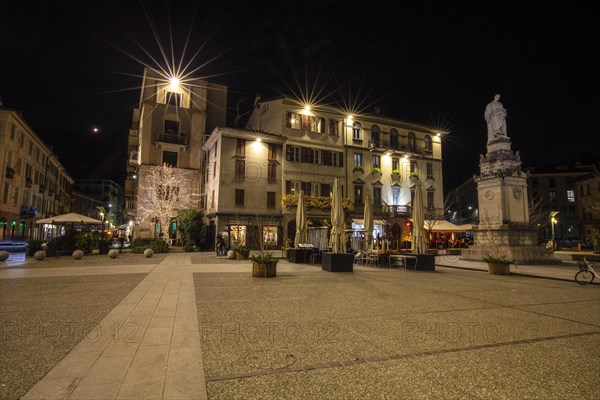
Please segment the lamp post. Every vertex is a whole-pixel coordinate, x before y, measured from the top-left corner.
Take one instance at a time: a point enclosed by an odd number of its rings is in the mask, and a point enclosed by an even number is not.
[[[559,212],[557,211],[551,211],[550,214],[551,226],[552,232],[551,230],[552,236],[552,250],[555,251],[556,251],[555,231],[555,224],[557,223],[556,216]]]

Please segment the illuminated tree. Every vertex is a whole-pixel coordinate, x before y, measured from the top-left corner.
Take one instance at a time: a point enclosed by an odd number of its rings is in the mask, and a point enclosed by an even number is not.
[[[165,240],[169,240],[165,234],[165,227],[169,226],[170,222],[176,218],[181,210],[197,208],[198,195],[193,190],[193,184],[196,172],[182,169],[174,168],[167,164],[161,166],[148,166],[144,169],[144,173],[140,172],[140,185],[138,193],[139,198],[138,203],[138,217],[142,223],[147,224],[158,223],[160,227],[160,234],[164,236]]]

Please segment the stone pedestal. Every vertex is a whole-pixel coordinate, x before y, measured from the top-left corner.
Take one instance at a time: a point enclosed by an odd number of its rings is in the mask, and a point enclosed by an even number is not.
[[[555,258],[552,252],[546,250],[544,246],[538,243],[538,232],[537,227],[526,224],[522,224],[510,223],[512,224],[492,225],[481,225],[473,227],[474,241],[475,244],[467,249],[462,250],[461,259],[471,261],[482,261],[485,256],[503,256],[514,260],[515,264],[559,264],[563,262],[559,259]]]

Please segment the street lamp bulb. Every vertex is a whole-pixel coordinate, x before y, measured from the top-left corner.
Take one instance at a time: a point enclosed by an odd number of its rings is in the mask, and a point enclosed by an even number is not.
[[[96,127],[94,127],[93,130],[94,133],[98,133],[99,131],[100,130]]]
[[[170,87],[172,91],[178,91],[180,86],[180,80],[176,77],[172,77],[169,79],[170,83]]]

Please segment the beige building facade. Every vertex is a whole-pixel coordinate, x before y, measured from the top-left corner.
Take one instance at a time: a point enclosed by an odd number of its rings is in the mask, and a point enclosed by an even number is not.
[[[391,245],[397,247],[410,240],[410,219],[414,187],[410,178],[411,173],[416,174],[423,182],[425,206],[429,211],[443,206],[441,133],[425,126],[376,114],[351,113],[335,107],[304,104],[293,99],[284,97],[267,101],[257,100],[245,130],[215,129],[204,148],[209,164],[216,163],[218,169],[207,172],[207,216],[218,232],[246,231],[258,220],[255,215],[262,215],[268,222],[266,226],[278,225],[275,243],[279,245],[293,241],[296,230],[295,218],[298,195],[302,190],[307,197],[307,215],[310,228],[325,228],[330,218],[329,199],[334,179],[340,178],[345,199],[347,229],[360,230],[367,194],[373,203],[377,229],[382,235],[387,235]],[[245,214],[255,216],[230,221],[224,215]],[[264,236],[276,231],[253,226]],[[244,150],[240,150],[240,140],[244,141]],[[243,190],[244,202],[240,201]]]
[[[148,174],[149,170],[165,164],[178,169],[185,175],[191,192],[198,194],[203,191],[201,175],[203,164],[202,146],[208,134],[216,125],[225,125],[227,87],[199,79],[169,79],[156,71],[145,69],[143,79],[139,106],[134,109],[131,128],[129,132],[128,145],[127,178],[125,184],[125,204],[126,220],[139,222],[138,235],[142,237],[154,237],[158,233],[152,221],[140,221],[141,210],[145,184],[144,179]],[[168,227],[168,233],[164,226],[162,232],[175,240],[176,234],[175,225]]]
[[[45,228],[34,223],[37,219],[70,212],[71,210],[73,180],[57,158],[21,116],[19,111],[0,108],[0,165],[2,169],[0,177],[0,240],[8,240],[16,238],[38,238],[42,236],[41,230]]]

